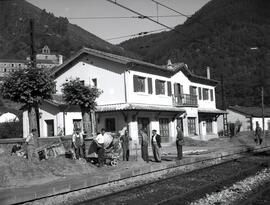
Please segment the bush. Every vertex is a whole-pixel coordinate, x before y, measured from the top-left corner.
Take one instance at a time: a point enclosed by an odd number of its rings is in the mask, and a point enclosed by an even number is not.
[[[17,121],[15,122],[8,122],[0,123],[0,139],[15,138],[22,138],[23,136],[23,128],[22,121]]]

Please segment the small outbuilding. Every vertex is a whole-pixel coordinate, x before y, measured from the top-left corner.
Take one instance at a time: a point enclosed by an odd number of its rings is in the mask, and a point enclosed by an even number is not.
[[[236,106],[229,106],[227,110],[227,122],[229,123],[233,123],[240,122],[241,126],[240,132],[241,131],[250,131],[254,130],[256,126],[256,122],[258,122],[260,126],[261,127],[262,127],[263,121],[262,108],[260,107],[249,107],[234,105]],[[265,130],[270,130],[270,108],[266,107],[265,109],[264,107],[264,124]],[[217,119],[218,131],[224,130],[223,129],[223,117],[221,116]]]

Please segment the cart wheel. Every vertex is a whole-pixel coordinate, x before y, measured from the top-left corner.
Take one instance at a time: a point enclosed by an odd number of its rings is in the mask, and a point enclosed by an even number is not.
[[[117,159],[113,159],[111,162],[112,167],[113,166],[116,166],[118,164]]]

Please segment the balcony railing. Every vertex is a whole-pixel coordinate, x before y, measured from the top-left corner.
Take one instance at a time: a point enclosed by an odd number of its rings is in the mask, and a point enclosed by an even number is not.
[[[172,96],[173,106],[179,107],[184,106],[191,106],[195,107],[199,105],[198,104],[197,95],[183,94],[181,94],[177,96]]]

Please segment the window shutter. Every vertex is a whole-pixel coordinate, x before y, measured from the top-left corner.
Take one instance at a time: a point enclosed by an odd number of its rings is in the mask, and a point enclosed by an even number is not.
[[[158,80],[156,78],[155,83],[156,93],[157,95],[161,93],[158,91],[160,91],[159,84]]]
[[[180,93],[178,94],[182,95],[184,93],[183,90],[183,85],[178,84],[180,85]]]
[[[138,82],[138,76],[135,76],[134,74],[133,78],[134,92],[137,92],[138,90],[138,85],[139,87]]]
[[[172,96],[172,93],[171,82],[168,81],[167,83],[168,95],[168,96]]]
[[[177,96],[178,94],[177,87],[177,83],[174,83],[174,96]]]
[[[211,88],[210,92],[210,96],[212,102],[213,100],[213,90]]]
[[[202,98],[202,91],[201,87],[198,88],[199,96],[199,100],[203,99]]]
[[[153,93],[152,80],[152,78],[148,78],[148,93],[151,94]]]

